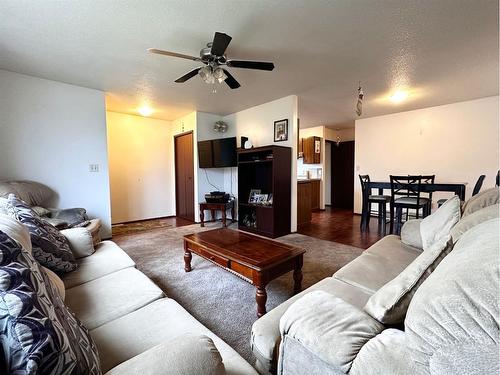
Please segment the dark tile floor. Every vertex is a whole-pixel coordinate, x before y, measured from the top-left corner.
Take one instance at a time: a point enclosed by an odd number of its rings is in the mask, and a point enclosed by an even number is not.
[[[370,222],[370,228],[368,232],[361,233],[360,228],[360,224],[361,216],[353,214],[352,210],[335,209],[328,206],[325,211],[316,212],[312,214],[312,220],[310,224],[299,227],[298,233],[321,239],[353,246],[366,249],[381,238],[377,231],[377,222],[375,217]],[[170,228],[193,224],[192,222],[184,219],[173,217],[152,219],[113,225],[112,230],[113,236],[128,235],[148,230],[159,228]]]

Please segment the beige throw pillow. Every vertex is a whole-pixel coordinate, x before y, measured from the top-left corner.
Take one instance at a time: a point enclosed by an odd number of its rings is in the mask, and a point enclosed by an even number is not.
[[[452,228],[451,233],[452,238],[454,243],[456,243],[464,233],[481,223],[500,216],[500,205],[499,203],[483,208],[468,215],[464,217]]]
[[[425,251],[431,247],[436,242],[438,242],[449,235],[451,230],[460,219],[460,200],[457,195],[448,200],[432,214],[423,219],[420,225],[420,229],[422,240],[423,250]]]
[[[418,288],[433,271],[447,254],[451,251],[453,247],[450,235],[436,242],[429,248],[421,254],[403,271],[395,278],[386,284],[371,296],[364,308],[367,313],[380,322],[387,325],[393,325],[402,323],[405,318],[407,310],[413,296]]]
[[[463,217],[465,217],[481,209],[495,204],[500,203],[500,187],[494,187],[481,192],[475,196],[471,197],[468,201],[466,201],[463,207],[462,213]]]

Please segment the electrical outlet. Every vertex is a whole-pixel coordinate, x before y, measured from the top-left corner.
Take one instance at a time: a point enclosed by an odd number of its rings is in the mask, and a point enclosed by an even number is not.
[[[99,172],[99,164],[89,164],[89,172]]]

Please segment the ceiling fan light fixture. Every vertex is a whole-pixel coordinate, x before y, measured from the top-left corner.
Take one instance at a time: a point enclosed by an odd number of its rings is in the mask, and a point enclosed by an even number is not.
[[[213,84],[215,81],[212,71],[212,68],[208,66],[201,68],[198,73],[204,82],[208,84]]]
[[[218,67],[213,72],[213,77],[220,83],[224,82],[227,78],[227,76],[224,72],[222,68]]]

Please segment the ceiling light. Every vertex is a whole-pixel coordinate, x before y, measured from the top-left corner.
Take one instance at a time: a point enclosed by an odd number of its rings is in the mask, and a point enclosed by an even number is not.
[[[227,76],[224,72],[222,68],[216,68],[213,72],[213,77],[220,83],[224,82],[227,78]]]
[[[145,105],[139,108],[138,107],[138,112],[141,116],[148,117],[154,112],[152,108],[148,106]]]
[[[212,68],[208,66],[201,68],[198,73],[205,83],[212,84],[215,82],[215,79],[212,72]]]
[[[409,95],[408,92],[398,90],[390,96],[390,99],[393,103],[398,104],[402,102],[407,99]]]

